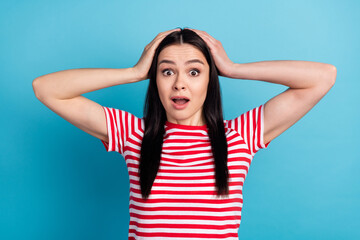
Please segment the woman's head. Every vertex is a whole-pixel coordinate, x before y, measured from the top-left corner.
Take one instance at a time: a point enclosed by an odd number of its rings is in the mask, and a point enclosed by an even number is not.
[[[166,46],[160,53],[158,57],[156,80],[159,96],[163,106],[165,109],[168,121],[188,125],[202,125],[206,124],[203,118],[202,109],[207,93],[207,89],[209,81],[209,66],[202,52],[192,45],[187,43]],[[178,102],[178,100],[173,100],[174,97],[185,97],[190,100],[184,105],[181,105],[186,107],[179,110],[174,101]]]
[[[193,31],[185,28],[180,31],[173,32],[164,38],[155,51],[153,61],[149,70],[150,81],[148,93],[151,102],[150,105],[156,104],[153,109],[162,109],[166,116],[166,119],[170,122],[178,123],[186,125],[206,125],[204,110],[210,106],[220,105],[220,89],[217,70],[209,49],[207,45],[203,39]],[[174,102],[171,98],[178,96],[183,96],[189,99],[184,109],[178,109],[174,106]],[[186,63],[191,60],[197,60],[192,62]]]

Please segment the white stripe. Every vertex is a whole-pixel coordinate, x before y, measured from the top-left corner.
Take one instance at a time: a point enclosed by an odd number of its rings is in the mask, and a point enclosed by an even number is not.
[[[184,143],[171,142],[171,143],[168,142],[164,142],[163,145],[164,148],[168,147],[181,146],[186,147],[190,147],[196,145],[205,144],[207,143],[203,141],[195,142],[197,141],[193,141],[189,143],[184,142]],[[193,140],[197,138],[184,138],[187,139],[191,139]],[[169,139],[168,137],[166,140]],[[177,137],[176,139],[178,139]]]
[[[170,153],[186,152],[189,151],[207,151],[211,150],[211,146],[210,145],[206,147],[194,147],[190,149],[187,149],[185,148],[181,150],[182,149],[176,149],[172,150],[165,148],[170,146],[166,145],[165,143],[163,146],[163,152]],[[178,144],[179,146],[182,144]],[[183,148],[183,145],[182,146]]]
[[[221,196],[205,194],[199,195],[186,195],[166,194],[159,194],[155,195],[151,194],[149,195],[149,199],[189,199],[194,200],[194,203],[197,200],[203,199],[207,200],[212,199],[216,200],[221,198],[223,197]],[[233,199],[242,198],[242,194],[232,194],[229,198],[225,196],[223,198],[226,199]],[[139,193],[130,192],[130,196],[133,196],[137,198],[142,198],[142,195]]]
[[[192,233],[197,234],[197,233],[208,234],[220,234],[233,233],[234,231],[234,229],[227,229],[223,230],[217,229],[210,229],[198,228],[200,229],[194,228],[143,228],[132,226],[131,225],[129,229],[133,229],[136,228],[138,232],[149,233],[159,232],[176,233],[184,233],[184,232],[188,233]]]
[[[259,147],[257,146],[258,144],[258,140],[259,140],[257,136],[258,136],[258,132],[259,130],[258,126],[259,114],[259,107],[258,107],[255,109],[256,113],[256,119],[254,120],[256,125],[256,128],[254,132],[254,152],[259,150]]]
[[[135,217],[132,217],[131,220],[141,224],[141,223],[150,224],[189,224],[189,220],[187,219],[143,219]],[[222,221],[216,220],[203,220],[191,219],[191,224],[206,224],[219,226],[229,224],[237,224],[241,221],[235,220],[220,220]]]
[[[179,166],[191,166],[201,164],[213,162],[213,160],[211,159],[207,160],[205,160],[193,161],[189,163],[178,163],[170,161],[165,160],[161,160],[161,162],[163,162],[165,164]]]
[[[192,216],[202,216],[221,217],[230,217],[236,215],[240,215],[240,211],[228,211],[224,212],[208,211],[198,211],[194,210],[188,211],[183,210],[179,211],[166,211],[168,210],[158,211],[154,210],[148,211],[150,210],[144,211],[135,209],[131,208],[133,209],[130,209],[130,213],[135,213],[141,215],[151,216],[162,215],[179,215],[183,216],[187,215],[191,217]]]
[[[171,128],[171,129],[167,127],[168,128],[165,128],[167,134],[175,135],[173,134],[176,133],[184,133],[197,134],[201,134],[207,136],[207,132],[205,130],[195,129],[188,130],[179,128]],[[178,136],[176,137],[180,137],[182,136]]]
[[[121,127],[121,122],[123,126],[124,125],[125,125],[125,119],[124,112],[120,110],[118,111],[116,111],[117,121],[118,134],[120,146],[120,147],[122,154],[124,149],[123,142],[126,140],[124,139],[123,138],[123,131],[124,131]],[[123,127],[125,128],[125,126]]]
[[[161,190],[170,191],[168,192],[174,191],[178,192],[179,191],[183,192],[190,191],[196,191],[200,193],[204,191],[210,191],[214,190],[214,188],[213,186],[205,187],[196,187],[198,186],[190,187],[191,186],[186,187],[182,187],[178,186],[179,187],[160,186],[153,185],[152,188],[152,190]],[[242,186],[240,185],[236,186],[236,185],[234,186],[229,186],[229,190],[242,190]],[[157,182],[160,183],[166,181],[164,182],[168,183],[167,180],[158,179]],[[135,189],[140,189],[140,186],[138,185],[133,185],[132,187]]]
[[[181,183],[185,184],[192,183],[195,181],[193,180],[176,180],[166,179],[166,182],[169,183],[177,183],[181,184]],[[196,180],[197,183],[215,183],[215,179],[204,179],[202,180]],[[243,182],[244,178],[240,177],[238,178],[234,177],[229,179],[229,182],[239,182],[239,183]],[[140,179],[136,176],[131,176],[133,175],[129,176],[130,180],[138,181]],[[246,174],[246,171],[244,170],[241,171],[245,174]],[[155,179],[155,181],[161,180],[159,179]]]
[[[146,240],[179,240],[179,238],[177,237],[146,237]],[[135,237],[135,239],[140,240],[144,240],[144,238],[140,237],[139,237],[134,233],[129,233],[128,237]],[[186,240],[204,240],[204,238],[196,238],[186,237]],[[238,240],[238,238],[230,237],[228,238],[222,238],[222,240]],[[208,237],[205,239],[209,240],[216,239],[220,239],[218,238],[212,238]]]
[[[261,110],[261,125],[260,140],[260,145],[263,147],[261,148],[266,148],[265,145],[263,137],[264,137],[264,105],[263,103]]]

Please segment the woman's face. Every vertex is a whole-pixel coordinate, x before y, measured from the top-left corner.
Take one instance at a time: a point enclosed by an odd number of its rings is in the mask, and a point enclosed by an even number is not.
[[[169,122],[186,125],[191,125],[198,126],[207,124],[202,113],[203,104],[206,98],[208,84],[209,82],[209,66],[204,55],[195,47],[189,44],[182,44],[180,45],[171,45],[164,48],[160,53],[158,57],[156,81],[160,99],[166,111],[167,119]],[[187,97],[190,100],[185,104],[181,104],[181,101],[176,101],[177,104],[171,99],[177,96]]]

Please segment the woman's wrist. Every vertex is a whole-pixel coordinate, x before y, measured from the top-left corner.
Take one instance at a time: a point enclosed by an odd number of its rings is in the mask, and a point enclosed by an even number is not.
[[[240,64],[232,62],[229,66],[227,70],[226,75],[225,77],[232,78],[238,78],[239,72],[239,70]]]
[[[132,73],[134,77],[134,81],[132,82],[136,82],[148,79],[147,73],[146,75],[145,75],[139,71],[138,70],[136,67],[132,67],[128,69],[132,72]]]

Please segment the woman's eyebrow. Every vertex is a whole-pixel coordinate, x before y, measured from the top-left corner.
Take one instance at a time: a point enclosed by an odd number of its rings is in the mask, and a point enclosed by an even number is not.
[[[187,64],[188,64],[196,62],[200,63],[204,65],[203,61],[202,61],[198,59],[194,59],[190,60],[184,63]],[[161,60],[158,65],[160,65],[162,63],[167,63],[176,65],[175,62],[174,62],[170,60],[164,59],[165,60]]]

